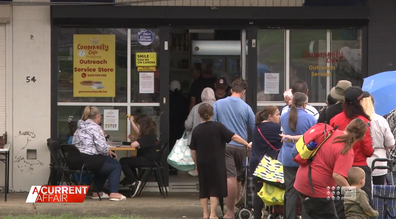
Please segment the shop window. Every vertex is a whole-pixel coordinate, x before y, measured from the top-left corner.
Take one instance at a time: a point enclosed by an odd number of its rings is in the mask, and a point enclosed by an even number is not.
[[[285,31],[284,30],[258,30],[258,38],[257,61],[258,59],[257,68],[257,92],[257,101],[261,102],[264,101],[283,101],[283,92],[285,88]]]
[[[115,29],[107,28],[103,29],[95,28],[61,28],[58,44],[58,102],[127,102],[127,29]],[[100,39],[102,35],[111,36],[115,38],[110,38],[109,42],[104,42],[112,45],[114,52],[95,58],[94,50],[83,50],[85,54],[75,54],[72,47],[79,42],[74,42],[73,38],[75,34],[92,34],[100,40],[91,44],[101,46],[105,38]],[[103,83],[95,87],[99,93],[84,93],[84,95],[77,93],[86,91],[81,87],[82,91],[75,87],[78,86],[94,86],[93,82]],[[95,63],[95,67],[90,63],[80,63],[76,66],[73,59],[76,55],[79,57],[87,57],[85,61],[101,61],[103,65]],[[89,74],[100,74],[100,77],[90,77]],[[86,71],[86,68],[95,68],[95,72],[90,71]],[[75,71],[75,67],[78,67],[83,70]],[[87,51],[94,52],[89,55]],[[107,96],[105,92],[112,93]],[[87,38],[94,41],[97,39]]]
[[[159,102],[160,94],[160,74],[159,70],[160,60],[160,48],[159,29],[138,29],[134,28],[136,29],[131,29],[131,70],[132,74],[131,79],[131,103],[148,103]],[[150,64],[137,63],[141,61],[136,60],[136,54],[143,55],[149,55],[147,56],[156,55],[156,59],[148,58],[154,63]],[[146,74],[150,79],[154,81],[154,87],[150,86],[149,85],[148,90],[140,90],[143,86],[143,78]]]
[[[340,57],[337,59],[333,59],[331,63],[334,68],[333,72],[335,73],[332,78],[332,85],[336,84],[338,80],[347,80],[351,81],[353,85],[360,86],[363,81],[362,72],[362,58],[361,51],[362,47],[361,34],[362,34],[361,30],[347,29],[343,30],[342,29],[338,30],[331,30],[331,51],[339,53]]]
[[[333,70],[335,68],[329,64],[329,59],[336,59],[338,54],[328,56],[327,45],[327,30],[290,30],[290,55],[289,78],[290,88],[294,82],[301,80],[305,81],[308,85],[309,89],[309,103],[320,102],[324,103],[326,100],[326,95],[330,87],[327,87],[327,80],[330,80],[331,72],[329,74],[329,70]]]
[[[126,119],[127,111],[127,107],[107,106],[98,106],[102,116],[102,120],[101,123],[104,130],[110,137],[111,141],[125,141],[127,134],[127,126],[128,124]],[[76,128],[77,122],[81,119],[85,106],[58,106],[58,139],[63,143],[67,142],[68,138],[73,134]],[[118,122],[116,130],[108,130],[105,125],[104,120],[104,110],[118,110]]]

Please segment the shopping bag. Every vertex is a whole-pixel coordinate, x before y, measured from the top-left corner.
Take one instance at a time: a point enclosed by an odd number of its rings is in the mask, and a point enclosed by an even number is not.
[[[261,179],[265,182],[272,185],[283,188],[284,186],[284,178],[283,167],[282,163],[277,160],[273,159],[270,157],[266,155],[264,155],[264,156],[258,165],[253,174],[255,176]]]
[[[185,136],[185,132],[184,132],[181,138],[177,140],[172,150],[168,156],[167,159],[168,164],[175,168],[175,169],[183,171],[187,171],[194,170],[195,168],[195,164],[193,160],[191,155],[191,151],[187,144],[188,140]]]
[[[260,191],[257,193],[258,195],[267,206],[282,205],[284,205],[284,198],[285,190],[269,184],[265,183],[263,183],[263,185]]]

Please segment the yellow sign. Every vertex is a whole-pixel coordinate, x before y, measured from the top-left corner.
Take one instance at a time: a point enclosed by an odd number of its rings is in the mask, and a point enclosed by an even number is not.
[[[155,52],[137,52],[136,55],[136,67],[150,67],[157,66],[157,53]]]
[[[156,71],[156,67],[137,67],[138,72],[145,72],[146,71],[151,72]]]
[[[115,97],[115,76],[116,72],[115,51],[115,35],[108,35],[102,34],[94,35],[74,34],[73,39],[73,97]]]

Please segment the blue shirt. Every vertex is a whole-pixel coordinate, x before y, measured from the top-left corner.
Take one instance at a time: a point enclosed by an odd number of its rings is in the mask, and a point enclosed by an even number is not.
[[[239,97],[226,97],[228,98],[218,100],[214,104],[214,110],[213,121],[217,121],[221,123],[228,129],[232,132],[239,135],[244,139],[247,140],[247,125],[253,131],[255,120],[255,116],[250,106]],[[237,146],[244,146],[233,141],[232,140],[229,144]]]
[[[317,121],[314,116],[308,113],[304,110],[300,108],[298,108],[298,113],[297,120],[296,131],[292,131],[289,125],[289,117],[290,111],[286,112],[287,113],[282,114],[280,119],[282,128],[283,130],[283,134],[292,135],[301,135],[305,133],[308,129],[315,125]],[[279,154],[278,159],[284,166],[289,167],[298,167],[299,165],[293,161],[292,150],[295,145],[295,143],[291,142],[287,143],[283,143],[281,150]]]

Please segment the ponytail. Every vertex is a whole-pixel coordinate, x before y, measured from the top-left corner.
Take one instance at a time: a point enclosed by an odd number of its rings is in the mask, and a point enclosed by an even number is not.
[[[308,97],[304,94],[300,92],[296,92],[293,97],[292,105],[290,107],[288,120],[290,129],[294,132],[296,131],[297,122],[298,118],[298,111],[297,107],[301,107],[308,101]]]
[[[333,143],[337,143],[341,142],[346,144],[341,152],[341,154],[346,155],[356,142],[362,139],[367,131],[367,125],[362,119],[358,118],[353,120],[352,120],[347,127],[346,130],[347,133],[343,135],[335,137],[335,138]]]
[[[296,130],[297,123],[298,117],[298,110],[296,106],[296,104],[295,106],[293,102],[292,104],[289,111],[289,116],[288,120],[289,122],[289,126],[294,133]]]
[[[93,106],[86,106],[85,108],[81,119],[84,121],[86,121],[88,119],[93,119],[100,113],[98,108]]]

